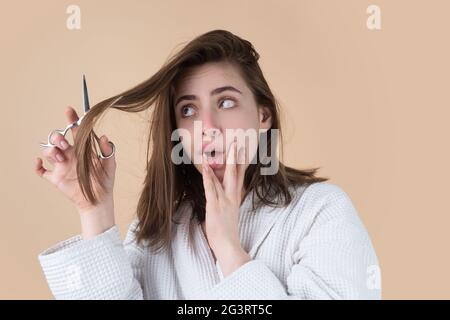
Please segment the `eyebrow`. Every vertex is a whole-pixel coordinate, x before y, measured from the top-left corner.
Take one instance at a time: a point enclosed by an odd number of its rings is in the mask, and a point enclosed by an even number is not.
[[[219,94],[225,91],[233,91],[242,94],[242,92],[232,86],[225,86],[217,88],[213,90],[212,90],[210,94],[211,96]],[[176,100],[175,105],[176,107],[181,101],[186,100],[197,100],[198,98],[197,96],[193,95],[183,95]]]

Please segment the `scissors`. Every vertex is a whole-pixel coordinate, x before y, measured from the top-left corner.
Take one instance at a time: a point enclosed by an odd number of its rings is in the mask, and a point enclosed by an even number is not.
[[[68,131],[73,128],[80,125],[85,115],[89,112],[90,108],[88,93],[85,76],[84,73],[82,78],[83,92],[83,100],[84,112],[83,116],[76,121],[66,126],[66,128],[62,130],[60,129],[53,130],[48,136],[48,143],[40,143],[40,147],[52,147],[56,146],[51,141],[52,135],[59,133],[65,137]],[[110,140],[109,142],[112,147],[111,155],[104,157],[100,150],[99,157],[103,159],[107,159],[112,157],[115,152],[115,146]],[[94,133],[96,139],[98,145],[101,139]],[[117,102],[121,97],[120,97],[111,104],[112,105]]]

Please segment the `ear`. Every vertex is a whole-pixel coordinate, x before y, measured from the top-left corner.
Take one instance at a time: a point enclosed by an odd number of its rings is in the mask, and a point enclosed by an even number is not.
[[[261,130],[265,130],[266,131],[270,129],[272,125],[272,116],[269,108],[264,106],[260,106],[258,109],[259,114],[260,128]]]

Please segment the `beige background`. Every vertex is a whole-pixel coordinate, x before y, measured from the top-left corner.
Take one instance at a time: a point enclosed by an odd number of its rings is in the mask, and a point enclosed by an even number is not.
[[[76,211],[56,189],[35,174],[33,160],[42,153],[38,143],[45,140],[50,129],[65,127],[64,107],[71,104],[81,112],[81,74],[86,72],[92,104],[137,84],[157,71],[175,48],[197,35],[216,28],[227,29],[251,41],[261,55],[261,65],[274,92],[282,104],[286,137],[286,162],[297,167],[321,166],[321,174],[329,177],[349,194],[369,231],[381,263],[383,279],[383,295],[385,299],[408,298],[450,298],[450,231],[448,122],[450,101],[448,91],[450,68],[449,24],[450,1],[367,1],[363,0],[329,1],[309,0],[253,1],[1,1],[0,15],[2,116],[0,130],[3,145],[1,158],[0,298],[52,299],[36,257],[44,249],[79,232],[79,223]],[[132,217],[144,174],[145,147],[142,138],[146,130],[145,114],[127,115],[111,112],[106,115],[96,133],[107,133],[117,147],[117,174],[115,190],[116,217],[123,235]],[[382,30],[372,32],[366,28],[367,6],[372,3],[380,6],[382,11]],[[77,3],[81,8],[81,30],[70,31],[66,27],[66,7]]]

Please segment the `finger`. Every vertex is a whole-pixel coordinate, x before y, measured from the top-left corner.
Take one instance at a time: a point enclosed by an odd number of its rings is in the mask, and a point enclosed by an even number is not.
[[[73,123],[79,120],[79,118],[75,109],[70,106],[68,106],[65,112],[68,123],[69,124]],[[75,126],[71,128],[72,135],[75,140],[75,138],[78,130],[78,126]]]
[[[104,135],[100,137],[99,142],[100,151],[104,157],[107,157],[111,155],[113,151],[113,148],[109,140],[106,135]],[[114,154],[111,158],[105,159],[101,159],[102,161],[109,162],[114,162],[115,160],[115,156]]]
[[[53,164],[57,161],[54,157],[54,154],[52,154],[53,148],[54,147],[48,147],[44,149],[42,153],[44,158],[52,164]]]
[[[62,150],[66,150],[70,148],[71,146],[69,143],[61,133],[53,133],[51,137],[51,143],[58,147]]]
[[[227,155],[227,159],[225,169],[223,182],[225,193],[228,196],[233,200],[237,195],[236,191],[237,180],[236,182],[237,177],[236,158],[236,149],[237,143],[235,139],[230,145],[229,150]]]
[[[207,202],[211,203],[215,203],[217,199],[217,194],[216,192],[214,183],[210,175],[210,173],[211,169],[210,169],[206,159],[206,157],[203,153],[202,158],[202,176],[205,193],[205,195]]]
[[[41,158],[36,158],[35,161],[35,171],[37,175],[41,177],[46,179],[46,180],[50,181],[50,179],[51,171],[46,170],[43,166],[43,162]]]
[[[223,189],[222,185],[214,172],[209,165],[205,154],[203,154],[203,160],[205,164],[205,166],[208,172],[207,173],[208,176],[214,185],[214,189],[216,193],[216,196],[217,200],[218,200],[225,196],[225,192]]]
[[[212,171],[208,165],[208,173],[210,176],[214,184],[216,192],[217,199],[219,200],[225,196],[225,192],[219,180],[215,174],[213,170]]]
[[[61,151],[58,147],[54,146],[55,147],[47,148],[42,152],[47,160],[52,163],[57,162],[64,162],[66,158],[62,150]]]
[[[243,146],[239,149],[237,159],[237,186],[238,194],[240,194],[243,188],[246,167],[245,158],[245,146]]]

